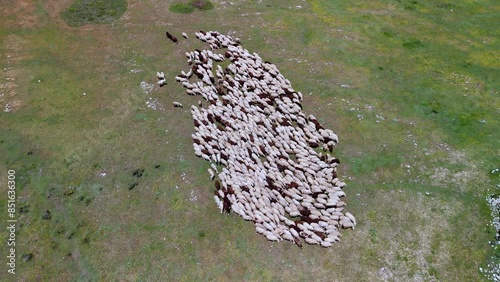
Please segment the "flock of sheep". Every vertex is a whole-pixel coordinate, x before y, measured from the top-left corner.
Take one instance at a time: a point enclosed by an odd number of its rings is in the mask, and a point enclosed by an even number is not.
[[[294,90],[288,80],[284,78],[275,65],[242,48],[239,40],[214,31],[206,32],[201,31],[196,33],[197,38],[207,43],[211,50],[197,50],[186,53],[191,69],[176,76],[176,81],[182,84],[189,95],[200,95],[208,102],[208,106],[191,107],[196,132],[192,135],[195,154],[212,163],[208,171],[211,179],[215,181],[215,201],[221,212],[233,212],[254,223],[257,231],[271,241],[289,240],[302,247],[302,237],[306,243],[328,247],[341,238],[340,229],[354,228],[357,223],[353,215],[344,211],[345,203],[341,200],[345,195],[342,189],[346,184],[337,178],[336,170],[339,160],[329,155],[339,138],[330,130],[323,128],[314,116],[303,114],[301,104],[302,94]],[[220,62],[230,60],[229,65],[223,69]],[[214,52],[223,48],[228,50],[222,54]]]

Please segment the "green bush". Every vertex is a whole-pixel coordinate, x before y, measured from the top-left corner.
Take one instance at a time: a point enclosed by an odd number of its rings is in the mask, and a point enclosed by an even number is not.
[[[176,13],[187,14],[192,12],[196,9],[203,11],[209,10],[214,8],[214,6],[211,1],[207,0],[192,0],[188,3],[186,3],[176,2],[171,4],[169,8],[170,11]]]
[[[176,13],[187,14],[192,12],[196,9],[192,5],[183,3],[172,3],[169,8],[170,11]]]
[[[104,24],[110,23],[122,16],[127,9],[127,0],[75,0],[72,5],[61,13],[61,16],[66,22],[70,26],[76,27],[91,23]]]
[[[412,40],[406,41],[401,45],[404,47],[408,49],[415,49],[424,47],[424,45],[421,41],[414,39]]]

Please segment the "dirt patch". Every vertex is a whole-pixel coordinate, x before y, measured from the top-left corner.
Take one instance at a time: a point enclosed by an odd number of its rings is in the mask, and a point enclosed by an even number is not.
[[[469,169],[464,171],[458,172],[454,172],[449,169],[441,167],[433,168],[433,173],[430,177],[433,185],[438,186],[442,186],[446,185],[450,183],[454,183],[455,185],[462,186],[467,185],[471,181],[473,181],[477,173],[474,169]]]
[[[382,227],[379,233],[384,246],[380,256],[384,265],[379,271],[379,277],[383,280],[425,281],[436,280],[429,273],[430,269],[435,268],[441,269],[448,263],[450,254],[450,247],[446,241],[439,239],[441,235],[452,231],[447,219],[463,207],[459,203],[449,202],[446,207],[438,211],[432,211],[432,207],[443,205],[439,200],[420,195],[398,194],[400,192],[391,192],[388,197],[376,197],[379,204],[396,205],[398,210],[411,212],[400,213],[389,221],[395,220],[396,225],[389,222]],[[398,226],[412,220],[412,228]],[[406,197],[411,197],[413,201],[408,201]],[[389,234],[384,231],[392,230]]]
[[[445,143],[440,143],[431,148],[423,148],[424,156],[434,156],[434,162],[416,163],[411,165],[404,165],[410,172],[414,167],[419,175],[415,182],[419,182],[424,179],[427,184],[437,187],[451,187],[458,188],[459,191],[468,191],[484,183],[487,178],[486,172],[480,169],[480,162],[471,158],[464,150],[457,150]]]
[[[2,6],[0,9],[2,15],[4,19],[3,23],[4,27],[11,28],[34,28],[40,25],[40,24],[36,11],[37,7],[35,1],[23,0],[17,1],[2,1]]]
[[[18,35],[9,35],[4,42],[4,50],[6,50],[4,57],[5,61],[5,66],[3,70],[2,77],[0,84],[0,107],[6,112],[14,112],[23,104],[17,95],[18,86],[17,82],[22,75],[17,66],[19,62],[25,58],[21,51],[26,42],[25,39]]]
[[[73,1],[74,0],[46,0],[42,5],[45,10],[51,18],[59,18],[59,14],[64,10],[70,6]]]
[[[481,181],[482,175],[474,161],[470,159],[466,153],[462,151],[457,151],[450,148],[446,151],[448,156],[445,159],[446,162],[452,165],[459,165],[466,168],[460,171],[455,171],[451,169],[444,167],[436,167],[432,169],[432,173],[430,176],[431,184],[437,186],[446,186],[451,183],[464,189],[471,183],[480,183]]]
[[[84,265],[83,261],[82,261],[80,253],[78,249],[76,249],[71,252],[72,256],[73,259],[77,266],[79,271],[80,271],[80,277],[78,277],[82,280],[90,281],[92,277],[91,276],[90,272],[88,270]]]

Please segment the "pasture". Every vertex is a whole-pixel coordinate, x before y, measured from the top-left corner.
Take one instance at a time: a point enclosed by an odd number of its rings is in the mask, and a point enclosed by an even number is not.
[[[318,0],[262,1],[212,1],[214,9],[183,14],[169,11],[175,1],[129,0],[126,11],[119,19],[102,24],[68,24],[61,15],[73,2],[66,0],[3,1],[0,5],[0,206],[6,207],[7,170],[16,170],[18,209],[16,280],[107,281],[480,281],[492,276],[485,272],[500,263],[500,253],[486,196],[499,193],[499,96],[498,5],[493,1],[380,0],[355,2]],[[304,93],[303,112],[315,115],[320,123],[340,136],[332,155],[340,159],[338,177],[347,183],[346,210],[357,217],[356,229],[343,231],[341,241],[330,248],[306,245],[301,249],[289,242],[271,243],[255,232],[254,225],[233,214],[220,214],[213,199],[213,183],[206,172],[210,164],[194,155],[191,135],[194,129],[189,107],[199,99],[187,95],[173,77],[188,68],[184,53],[205,45],[193,36],[197,30],[215,30],[241,39],[243,47],[276,64],[295,89]],[[155,72],[164,71],[168,84],[159,89]],[[177,36],[180,44],[174,44],[165,37],[165,30]],[[13,278],[2,268],[0,281]],[[0,241],[7,241],[8,232],[0,232]],[[185,108],[173,108],[172,101],[181,102]],[[186,32],[191,39],[183,39],[180,32]]]

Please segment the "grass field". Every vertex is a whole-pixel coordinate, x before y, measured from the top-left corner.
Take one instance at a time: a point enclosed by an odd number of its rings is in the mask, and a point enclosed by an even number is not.
[[[0,205],[7,207],[7,170],[16,170],[18,206],[17,257],[16,277],[17,281],[269,281],[480,281],[489,278],[479,270],[500,264],[500,250],[495,243],[495,230],[485,196],[499,193],[499,173],[490,173],[500,167],[499,152],[499,6],[493,1],[374,0],[370,1],[213,1],[214,9],[183,14],[169,12],[171,1],[130,0],[124,16],[108,24],[89,24],[71,28],[60,16],[73,2],[66,0],[3,1],[0,5]],[[242,38],[243,47],[276,64],[295,89],[304,93],[303,110],[337,133],[341,140],[334,152],[340,160],[339,175],[346,183],[346,210],[357,216],[357,229],[343,232],[341,242],[328,249],[308,245],[301,249],[290,243],[271,243],[256,233],[252,225],[233,214],[219,214],[212,197],[212,186],[207,173],[208,163],[194,156],[191,140],[193,125],[188,106],[197,103],[172,78],[182,70],[187,70],[184,52],[205,46],[194,38],[195,30],[215,30]],[[156,71],[164,71],[169,83],[166,87],[147,89],[147,84],[156,84]],[[166,29],[181,39],[178,45],[170,43],[164,36]],[[13,277],[2,268],[0,281],[9,281]],[[184,103],[185,109],[173,109],[172,100]],[[187,32],[192,39],[182,40],[180,32]],[[9,233],[0,232],[0,241],[5,242]],[[21,257],[26,253],[34,256],[26,263]],[[157,110],[148,107],[146,101],[154,101]],[[48,209],[51,219],[43,219]],[[144,169],[141,177],[133,172]],[[2,207],[2,220],[8,216]]]

